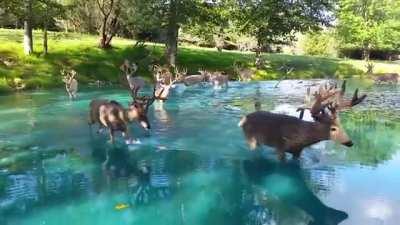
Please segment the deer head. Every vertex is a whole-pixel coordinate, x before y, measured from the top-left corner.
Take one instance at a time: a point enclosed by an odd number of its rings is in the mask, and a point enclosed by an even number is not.
[[[345,91],[346,87],[346,81],[344,81],[340,90],[338,90],[336,85],[331,85],[320,86],[319,91],[314,93],[314,102],[310,109],[311,115],[315,121],[329,126],[329,131],[330,139],[334,141],[338,142],[346,146],[350,147],[354,144],[349,137],[344,129],[342,128],[338,114],[342,110],[350,108],[362,102],[366,97],[366,95],[358,96],[358,89],[356,89],[353,96],[351,100],[344,98]]]
[[[74,79],[75,79],[77,72],[74,70],[69,71],[69,72],[63,69],[60,72],[62,76],[62,80],[65,84],[70,85],[71,81]]]
[[[211,72],[208,71],[204,69],[201,69],[197,72],[201,73],[199,74],[204,77],[204,81],[208,81],[210,80],[212,75]]]
[[[181,71],[177,66],[175,69],[175,82],[177,82],[183,80],[186,75],[187,77],[187,68],[183,68]]]
[[[147,130],[151,128],[148,119],[147,115],[148,109],[155,99],[154,95],[155,91],[153,89],[153,96],[137,96],[137,94],[133,96],[133,101],[130,103],[128,108],[126,112],[128,120],[130,121],[137,120],[142,127]]]
[[[155,94],[154,94],[156,99],[164,101],[168,99],[169,94],[170,90],[174,85],[175,83],[179,82],[184,78],[182,77],[186,76],[187,71],[188,70],[184,69],[181,71],[177,68],[175,68],[175,75],[169,72],[165,75],[163,80],[158,82],[156,82],[155,87]]]

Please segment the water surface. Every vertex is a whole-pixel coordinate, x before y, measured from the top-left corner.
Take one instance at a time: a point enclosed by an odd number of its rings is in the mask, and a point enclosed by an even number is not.
[[[332,225],[337,224],[383,224],[396,225],[400,219],[400,101],[399,88],[394,86],[374,86],[360,85],[362,92],[369,94],[367,100],[350,111],[341,113],[342,124],[356,144],[351,149],[329,142],[323,142],[306,149],[299,162],[278,163],[272,149],[264,148],[256,152],[249,152],[241,131],[237,124],[242,116],[252,111],[255,99],[261,100],[264,111],[280,109],[292,113],[296,107],[302,104],[305,88],[311,81],[283,81],[279,88],[274,88],[275,82],[231,83],[228,90],[214,90],[208,87],[176,88],[166,104],[154,103],[149,112],[152,131],[147,134],[134,123],[131,127],[133,135],[141,141],[140,145],[126,146],[120,137],[115,145],[108,144],[108,134],[98,134],[87,126],[88,103],[95,98],[104,98],[117,100],[126,105],[130,100],[128,93],[121,89],[89,89],[80,92],[78,100],[70,101],[63,90],[41,91],[0,97],[0,224],[13,225],[49,225],[94,224],[98,225],[153,224],[247,224],[251,225],[298,224]],[[356,87],[354,81],[348,88],[349,94]]]

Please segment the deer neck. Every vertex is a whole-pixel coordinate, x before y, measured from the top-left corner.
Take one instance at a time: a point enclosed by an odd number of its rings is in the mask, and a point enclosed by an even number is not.
[[[330,139],[330,124],[328,124],[317,122],[312,122],[310,125],[310,127],[306,133],[307,139],[309,143],[306,143],[310,145],[321,141]]]
[[[132,122],[134,120],[138,118],[137,112],[135,113],[130,112],[130,110],[128,109],[124,109],[123,112],[123,120],[128,122]]]

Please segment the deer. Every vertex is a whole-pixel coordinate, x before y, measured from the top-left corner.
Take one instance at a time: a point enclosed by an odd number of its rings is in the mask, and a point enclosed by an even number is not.
[[[116,130],[122,132],[122,136],[126,139],[127,144],[131,142],[130,134],[129,133],[128,124],[136,120],[145,130],[149,130],[151,127],[147,115],[148,110],[150,106],[155,101],[154,92],[152,97],[146,96],[133,96],[133,101],[129,104],[128,108],[124,108],[119,102],[113,100],[99,99],[92,100],[90,103],[89,124],[91,126],[97,123],[99,124],[99,131],[103,128],[108,128],[110,137],[110,142],[114,144],[115,134]]]
[[[285,161],[285,152],[291,153],[294,159],[298,159],[301,153],[304,148],[324,140],[332,140],[350,148],[354,144],[346,132],[342,127],[338,116],[338,112],[345,109],[350,108],[360,103],[366,98],[365,94],[360,97],[358,95],[358,89],[356,89],[351,100],[344,99],[344,95],[346,86],[346,82],[344,82],[340,91],[334,88],[326,89],[322,88],[314,94],[315,98],[311,108],[307,108],[311,114],[314,121],[305,121],[297,117],[263,111],[257,111],[249,114],[243,117],[238,124],[242,129],[247,142],[251,150],[255,150],[258,146],[263,145],[269,146],[275,148],[280,161]],[[306,108],[300,108],[299,111],[304,111]]]
[[[77,96],[78,86],[78,82],[75,77],[76,77],[76,73],[77,74],[75,70],[71,70],[70,72],[66,72],[65,70],[61,70],[61,75],[62,73],[63,77],[62,79],[65,84],[65,87],[70,99],[75,99]]]
[[[153,72],[154,79],[156,83],[168,83],[172,76],[172,74],[167,66],[153,65],[153,66],[151,69]]]
[[[254,75],[254,71],[248,68],[239,68],[241,67],[237,64],[239,63],[235,63],[233,67],[234,67],[234,72],[238,75],[239,81],[247,82],[252,80],[252,79]]]
[[[135,75],[136,71],[138,70],[138,66],[133,62],[130,64],[129,60],[125,59],[123,64],[120,67],[121,71],[123,72],[125,76],[131,92],[131,96],[137,96],[138,93],[140,89],[142,89],[145,85],[145,81],[142,77],[136,76]]]
[[[376,84],[388,83],[393,84],[397,84],[399,80],[399,74],[397,73],[383,73],[381,74],[373,74],[376,76],[374,80]]]
[[[184,70],[177,73],[177,74],[179,81],[183,83],[186,86],[190,86],[206,82],[209,76],[209,72],[204,70],[199,70],[200,74],[191,75],[187,75],[187,71],[186,69]]]
[[[163,102],[167,100],[170,92],[171,88],[173,88],[176,83],[180,81],[180,73],[181,73],[176,67],[175,69],[176,71],[174,76],[167,68],[156,65],[154,67],[154,78],[155,82],[154,89],[155,87],[154,93],[155,99],[160,101]]]
[[[155,98],[157,100],[159,100],[163,102],[167,100],[169,95],[170,91],[178,81],[179,80],[175,77],[172,81],[172,77],[170,77],[170,82],[169,80],[168,84],[162,83],[156,83]]]
[[[229,79],[228,75],[225,75],[220,72],[216,71],[218,72],[211,73],[209,77],[209,80],[215,88],[224,87],[228,87],[228,83]]]

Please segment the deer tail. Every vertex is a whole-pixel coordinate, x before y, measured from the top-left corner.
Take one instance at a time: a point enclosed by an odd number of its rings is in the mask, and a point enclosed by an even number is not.
[[[242,127],[247,120],[246,116],[245,116],[243,117],[242,117],[238,124],[239,127]]]

